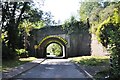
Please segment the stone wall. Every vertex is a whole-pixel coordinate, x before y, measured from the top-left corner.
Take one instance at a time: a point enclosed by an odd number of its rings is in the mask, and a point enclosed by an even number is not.
[[[63,30],[61,27],[62,26],[56,26],[58,27],[53,26],[49,27],[46,27],[39,30],[35,30],[31,33],[33,33],[33,35],[31,39],[31,46],[30,48],[32,49],[30,49],[32,53],[30,54],[35,55],[36,51],[35,51],[34,47],[35,43],[37,46],[40,42],[42,40],[46,37],[49,36],[57,36],[61,37],[67,41],[68,42],[65,47],[66,47],[66,51],[67,57],[73,57],[80,56],[84,56],[88,55],[87,56],[91,55],[98,56],[96,55],[102,56],[100,55],[105,55],[106,51],[104,50],[102,45],[98,43],[96,39],[95,40],[95,35],[92,34],[92,36],[89,32],[89,30],[83,31],[82,31],[79,33],[74,33],[70,35],[68,34],[64,31]],[[36,52],[38,53],[38,55],[41,51]]]
[[[106,49],[107,48],[104,48],[102,44],[98,42],[96,35],[92,34],[91,43],[91,52],[92,56],[102,56],[109,55],[109,54]]]
[[[90,46],[91,42],[91,35],[90,34],[86,32],[82,32],[81,34],[74,34],[70,35],[70,52],[72,52],[68,55],[73,56],[80,56],[91,55],[90,51],[91,53],[91,44]]]

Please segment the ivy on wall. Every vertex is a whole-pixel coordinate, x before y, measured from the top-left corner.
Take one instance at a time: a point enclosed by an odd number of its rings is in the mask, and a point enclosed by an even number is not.
[[[100,41],[103,45],[104,46],[106,47],[111,54],[111,61],[112,59],[111,64],[111,71],[110,71],[111,73],[110,78],[119,78],[120,74],[120,14],[118,10],[120,10],[116,8],[114,11],[114,15],[111,17],[110,17],[101,24],[98,28],[96,33],[98,37],[99,43]]]

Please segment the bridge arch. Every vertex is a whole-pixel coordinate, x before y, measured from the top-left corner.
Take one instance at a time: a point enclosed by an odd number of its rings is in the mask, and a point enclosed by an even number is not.
[[[62,54],[63,54],[62,58],[66,58],[67,57],[66,54],[67,56],[66,49],[67,41],[61,37],[59,36],[48,36],[44,38],[40,41],[40,42],[38,46],[37,57],[46,57],[47,53],[46,55],[47,52],[46,49],[50,44],[55,43],[61,46],[62,50]]]

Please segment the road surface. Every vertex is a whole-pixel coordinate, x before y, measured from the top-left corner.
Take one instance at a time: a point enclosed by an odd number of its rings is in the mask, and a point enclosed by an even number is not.
[[[29,70],[28,71],[17,76],[14,78],[20,78],[20,80],[27,78],[25,79],[30,78],[32,79],[33,78],[39,78],[37,79],[44,78],[57,78],[55,79],[60,78],[86,78],[84,74],[78,70],[75,64],[71,62],[67,59],[47,59],[39,65]]]

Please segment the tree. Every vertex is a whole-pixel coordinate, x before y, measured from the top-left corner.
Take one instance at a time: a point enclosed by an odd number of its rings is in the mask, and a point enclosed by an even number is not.
[[[114,15],[109,18],[107,19],[109,20],[105,20],[98,28],[97,31],[97,35],[99,40],[103,45],[103,47],[104,45],[111,54],[111,58],[112,60],[111,65],[112,63],[111,67],[111,71],[110,74],[111,72],[110,78],[119,78],[120,74],[120,53],[119,55],[120,51],[120,36],[119,38],[120,34],[119,35],[120,31],[120,18],[119,20],[120,16],[119,18],[120,15],[118,11],[118,9],[114,9]]]
[[[6,2],[2,3],[2,34],[4,37],[2,41],[2,43],[3,49],[8,49],[8,52],[7,50],[3,50],[3,51],[3,57],[13,57],[15,56],[14,52],[15,54],[15,49],[19,47],[18,42],[19,37],[18,36],[19,32],[18,30],[18,26],[22,18],[22,16],[28,3],[29,2],[18,2],[20,3],[16,2]],[[16,14],[19,12],[21,14]],[[11,56],[8,56],[9,55]]]
[[[95,34],[96,31],[98,26],[105,20],[109,17],[113,15],[114,11],[114,8],[120,6],[118,3],[120,2],[116,3],[117,2],[104,2],[100,1],[98,2],[85,2],[81,3],[80,10],[79,9],[80,19],[84,21],[84,19],[85,21],[88,17],[90,22],[91,28],[91,32]]]
[[[119,55],[120,51],[120,36],[119,38],[120,34],[119,35],[120,31],[120,11],[119,13],[120,7],[117,5],[120,5],[120,2],[116,3],[118,2],[115,3],[113,4],[112,2],[112,6],[113,5],[115,6],[113,10],[113,14],[112,12],[113,15],[108,17],[107,19],[103,21],[97,29],[97,32],[96,33],[98,37],[99,43],[100,41],[103,45],[104,46],[105,46],[110,53],[111,59],[110,58],[111,62],[110,75],[109,74],[110,78],[114,78],[119,79],[120,73],[120,53]],[[108,9],[107,6],[106,9]]]
[[[51,24],[52,19],[51,14],[50,14],[47,12],[43,12],[43,11],[38,9],[32,6],[35,4],[32,2],[5,2],[3,3],[2,4],[2,39],[3,53],[3,57],[7,58],[5,57],[11,58],[8,56],[15,57],[16,55],[16,49],[25,49],[23,48],[27,49],[27,45],[29,45],[29,41],[28,38],[30,35],[30,31],[34,29],[39,29],[46,25]],[[46,16],[44,15],[45,13],[46,15]]]
[[[80,19],[84,21],[86,21],[86,19],[90,17],[90,14],[92,11],[93,10],[100,5],[98,2],[82,2],[80,8],[79,12],[80,14]]]
[[[85,29],[89,26],[85,25],[87,24],[82,21],[77,21],[74,16],[71,16],[71,18],[65,21],[63,25],[62,26],[63,30],[64,30],[68,33],[66,34],[78,33],[82,31],[84,32],[84,31],[88,29]]]
[[[120,31],[120,1],[118,2],[98,2],[100,5],[97,7],[91,5],[89,5],[93,3],[90,3],[82,4],[81,7],[82,8],[80,12],[81,18],[84,18],[85,15],[85,18],[88,16],[90,20],[91,28],[93,28],[92,32],[94,29],[94,34],[96,34],[98,38],[98,41],[102,43],[105,48],[106,46],[106,49],[111,53],[110,57],[111,55],[111,61],[112,59],[111,65],[112,63],[110,71],[111,75],[108,76],[111,78],[119,78],[120,74],[120,47],[119,43],[120,45],[120,36],[119,38],[120,34],[119,35]],[[90,10],[92,11],[89,11]]]

